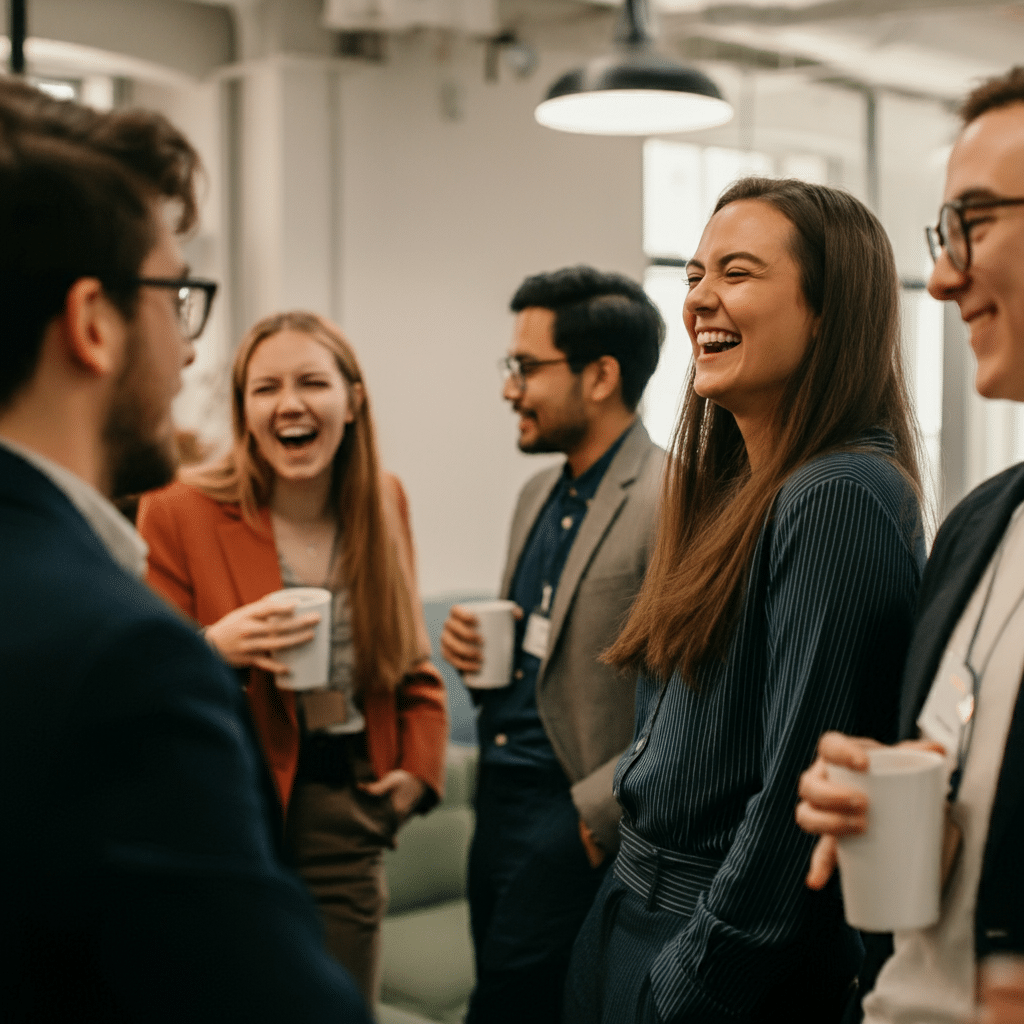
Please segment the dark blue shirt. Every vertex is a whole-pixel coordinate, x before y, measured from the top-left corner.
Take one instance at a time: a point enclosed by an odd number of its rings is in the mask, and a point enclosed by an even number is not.
[[[482,760],[487,764],[527,767],[555,771],[559,765],[538,713],[536,701],[536,681],[542,659],[522,649],[531,612],[549,617],[560,577],[584,517],[609,465],[620,447],[627,429],[596,462],[575,480],[570,475],[568,463],[536,520],[519,561],[508,596],[524,610],[523,619],[517,623],[512,684],[506,688],[483,692],[478,728]]]

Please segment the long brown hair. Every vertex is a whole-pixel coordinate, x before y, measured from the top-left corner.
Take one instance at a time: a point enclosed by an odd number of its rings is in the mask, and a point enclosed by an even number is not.
[[[820,322],[775,411],[774,443],[766,463],[752,476],[743,438],[732,414],[694,392],[692,366],[665,476],[658,536],[647,575],[624,629],[605,657],[618,667],[644,668],[667,678],[677,668],[690,686],[697,666],[710,657],[724,658],[737,620],[758,537],[779,489],[796,468],[824,452],[857,448],[857,437],[870,427],[883,427],[895,437],[895,463],[920,497],[919,438],[907,387],[900,348],[899,282],[891,246],[878,219],[858,200],[837,189],[796,181],[750,177],[733,184],[719,199],[714,212],[735,201],[754,200],[769,204],[791,221],[791,252],[799,268],[803,295]]]
[[[426,654],[418,648],[412,583],[403,570],[398,537],[398,510],[383,488],[370,402],[356,356],[340,329],[315,313],[294,311],[270,315],[256,323],[240,343],[233,363],[231,396],[233,441],[230,451],[212,464],[182,473],[182,479],[217,501],[238,505],[249,524],[260,530],[258,512],[269,504],[275,477],[246,424],[244,409],[245,384],[251,356],[263,341],[287,329],[311,336],[331,352],[349,388],[354,420],[347,425],[333,462],[331,499],[340,530],[340,544],[331,587],[348,589],[355,657],[355,684],[358,694],[381,688],[393,689],[408,670]],[[355,396],[353,385],[361,387],[361,399]]]

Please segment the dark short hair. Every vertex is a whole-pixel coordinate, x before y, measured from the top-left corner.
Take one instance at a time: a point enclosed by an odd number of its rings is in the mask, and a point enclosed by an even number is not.
[[[186,231],[196,222],[195,180],[199,158],[184,136],[160,115],[141,111],[101,113],[70,102],[55,100],[16,79],[0,75],[0,381],[0,409],[8,404],[35,373],[47,325],[62,312],[69,288],[81,277],[95,277],[126,318],[133,317],[137,288],[132,282],[155,241],[154,199],[165,198],[177,202],[177,230]]]
[[[1015,66],[1003,75],[987,80],[968,94],[959,108],[959,113],[965,125],[970,123],[989,110],[996,109],[1017,102],[1024,102],[1024,66]]]
[[[605,355],[614,357],[619,364],[622,383],[622,400],[628,409],[635,410],[647,383],[656,368],[665,331],[664,323],[656,307],[638,283],[620,274],[601,272],[588,266],[579,265],[528,277],[518,288],[510,303],[511,310],[517,313],[529,307],[547,308],[555,313],[554,345],[565,354],[574,373],[578,373],[588,364]]]

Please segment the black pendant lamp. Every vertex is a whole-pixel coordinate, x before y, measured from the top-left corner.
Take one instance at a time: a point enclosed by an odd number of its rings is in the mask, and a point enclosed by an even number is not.
[[[534,112],[538,123],[557,130],[589,134],[642,135],[673,133],[717,126],[730,120],[734,111],[712,80],[695,68],[686,67],[656,51],[649,28],[648,0],[625,0],[614,51],[560,77]]]

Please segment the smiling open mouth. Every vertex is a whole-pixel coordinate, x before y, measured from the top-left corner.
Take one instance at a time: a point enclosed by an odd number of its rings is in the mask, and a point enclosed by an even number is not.
[[[740,337],[732,332],[718,331],[704,331],[697,334],[697,342],[705,354],[720,353],[740,345]]]
[[[289,428],[284,428],[276,433],[277,439],[285,446],[291,448],[299,448],[314,441],[318,435],[318,431],[312,428],[306,427],[293,427]]]

